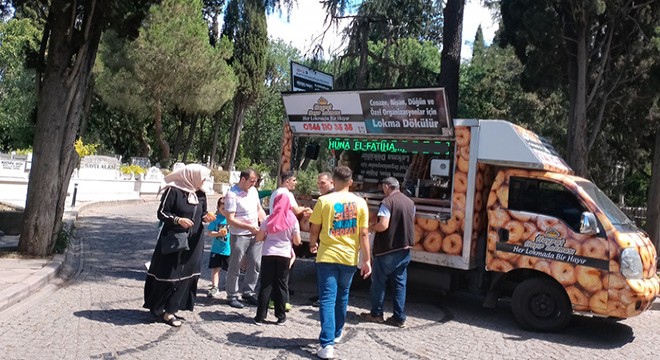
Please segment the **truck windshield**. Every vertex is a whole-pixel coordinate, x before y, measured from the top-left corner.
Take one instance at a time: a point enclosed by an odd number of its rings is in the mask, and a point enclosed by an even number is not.
[[[613,225],[625,225],[634,226],[634,224],[617,206],[611,199],[596,186],[593,183],[585,181],[578,181],[577,184],[585,190],[596,204],[604,213]]]

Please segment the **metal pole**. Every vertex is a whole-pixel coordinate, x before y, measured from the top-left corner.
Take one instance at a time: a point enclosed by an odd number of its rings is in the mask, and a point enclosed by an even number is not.
[[[78,183],[74,183],[74,189],[72,197],[71,207],[75,207],[76,200],[78,188]]]

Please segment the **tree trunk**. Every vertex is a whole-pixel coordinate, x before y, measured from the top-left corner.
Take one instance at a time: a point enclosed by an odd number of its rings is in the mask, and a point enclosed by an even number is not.
[[[359,55],[359,60],[357,76],[356,81],[356,89],[365,89],[367,81],[368,57],[368,41],[370,24],[368,19],[364,19],[360,21],[361,35],[360,42]]]
[[[211,148],[210,155],[210,160],[209,160],[211,168],[216,168],[216,158],[217,160],[216,154],[218,142],[219,128],[221,120],[221,111],[217,111],[215,115],[213,121],[214,122],[213,127],[213,131]]]
[[[170,165],[170,147],[168,143],[164,137],[163,131],[162,116],[162,105],[160,100],[155,101],[154,110],[155,114],[154,123],[154,129],[156,138],[160,146],[161,150],[161,166],[167,169]]]
[[[203,140],[205,135],[204,133],[205,123],[206,117],[201,117],[199,120],[199,130],[198,145],[199,143],[198,152],[198,160],[207,165],[210,165],[210,155],[205,151],[208,151],[208,142]]]
[[[236,159],[241,132],[243,125],[245,113],[246,102],[242,100],[242,96],[237,95],[234,100],[233,117],[232,124],[228,146],[227,158],[225,164],[225,170],[230,171],[232,168]]]
[[[577,176],[588,177],[588,156],[587,145],[588,139],[587,126],[588,124],[586,102],[587,96],[587,65],[588,61],[587,42],[588,40],[586,35],[588,30],[585,24],[577,29],[577,34],[575,47],[576,51],[575,76],[576,76],[572,102],[574,106],[569,116],[567,154],[567,160]]]
[[[647,204],[646,229],[656,249],[660,249],[660,125],[656,125],[655,141],[655,145],[653,154],[652,173]]]
[[[439,78],[439,85],[445,88],[450,113],[452,118],[457,118],[460,68],[462,35],[462,25],[463,21],[465,0],[448,0],[446,6],[443,10],[444,21],[443,32],[443,46],[441,56],[441,70]]]
[[[181,150],[183,145],[183,141],[186,124],[188,124],[188,115],[184,113],[179,111],[175,111],[175,115],[180,119],[175,139],[174,140],[174,145],[171,153],[171,157],[175,163],[180,157]]]
[[[93,0],[78,2],[67,0],[53,0],[50,5],[47,29],[51,31],[42,38],[48,42],[47,58],[43,59],[45,66],[39,90],[35,130],[33,163],[30,173],[22,233],[19,240],[18,249],[20,253],[36,256],[43,256],[51,254],[56,240],[62,227],[62,218],[68,185],[78,157],[74,149],[74,143],[79,126],[85,98],[92,72],[103,24],[103,12],[102,5]]]
[[[187,163],[187,157],[189,153],[193,141],[197,126],[198,116],[191,116],[190,119],[190,123],[188,136],[183,147],[183,149],[182,162]],[[188,116],[185,117],[188,118]]]
[[[140,156],[143,157],[150,157],[151,155],[151,145],[150,145],[144,130],[145,129],[141,130],[139,134],[140,150]]]
[[[91,111],[91,106],[93,98],[94,80],[94,75],[90,79],[88,87],[86,90],[85,101],[84,100],[83,110],[82,114],[80,127],[78,133],[79,137],[85,139],[87,128],[87,126]]]

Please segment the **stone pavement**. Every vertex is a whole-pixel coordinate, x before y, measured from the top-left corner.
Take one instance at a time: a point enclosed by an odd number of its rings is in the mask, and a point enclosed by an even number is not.
[[[50,283],[60,283],[73,275],[72,271],[76,271],[72,267],[78,266],[80,254],[78,243],[80,239],[71,238],[69,247],[64,254],[58,254],[44,258],[0,257],[0,312],[20,302]],[[75,206],[71,206],[71,201],[67,199],[63,218],[64,228],[67,232],[71,232],[80,211],[86,208],[98,206],[107,206],[111,204],[130,203],[137,203],[145,201],[155,201],[156,196],[146,196],[141,200],[126,200],[97,203],[87,202],[78,202]],[[6,236],[0,236],[0,251],[7,250],[13,251],[18,247],[19,236]],[[24,201],[16,201],[8,203],[20,207],[24,206]]]
[[[74,266],[76,254],[71,253],[77,248],[74,242],[65,254],[58,254],[44,258],[36,258],[32,259],[17,257],[0,257],[0,311],[10,307],[26,298],[51,282],[57,281],[65,266]],[[63,219],[65,231],[71,231],[80,209],[91,204],[79,203],[76,207],[66,206]],[[6,236],[0,236],[0,251],[15,251],[18,245],[19,236]],[[20,204],[13,204],[19,206]]]
[[[313,359],[318,346],[319,323],[317,309],[310,305],[308,298],[314,294],[315,270],[311,259],[299,259],[292,274],[293,306],[285,326],[266,325],[258,327],[251,322],[256,308],[232,309],[223,301],[224,293],[216,300],[204,296],[209,284],[210,273],[205,269],[199,283],[198,300],[194,312],[180,312],[187,321],[181,328],[172,328],[153,318],[142,306],[142,293],[145,274],[144,263],[149,260],[155,244],[157,201],[103,204],[82,209],[76,224],[75,237],[78,241],[74,265],[63,266],[63,271],[72,275],[68,282],[45,286],[43,290],[0,312],[0,358],[5,359],[184,359],[215,358],[266,359]],[[482,309],[479,298],[464,294],[441,295],[430,290],[412,287],[409,292],[407,306],[408,320],[406,329],[359,322],[357,314],[368,309],[367,289],[352,289],[344,338],[336,347],[337,358],[344,359],[623,359],[656,359],[660,341],[660,305],[638,317],[619,322],[602,319],[576,316],[567,330],[558,334],[541,334],[520,330],[513,320],[507,303],[502,301],[496,309]],[[204,259],[208,260],[208,245]],[[392,308],[386,306],[388,315]]]

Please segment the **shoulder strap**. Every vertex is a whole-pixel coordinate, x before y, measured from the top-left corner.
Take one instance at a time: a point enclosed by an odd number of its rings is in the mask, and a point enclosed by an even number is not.
[[[201,206],[201,204],[195,204],[195,205],[192,218],[193,224],[188,230],[188,236],[189,238],[192,234],[192,229],[193,229],[195,225],[195,221],[197,212],[198,206]]]

